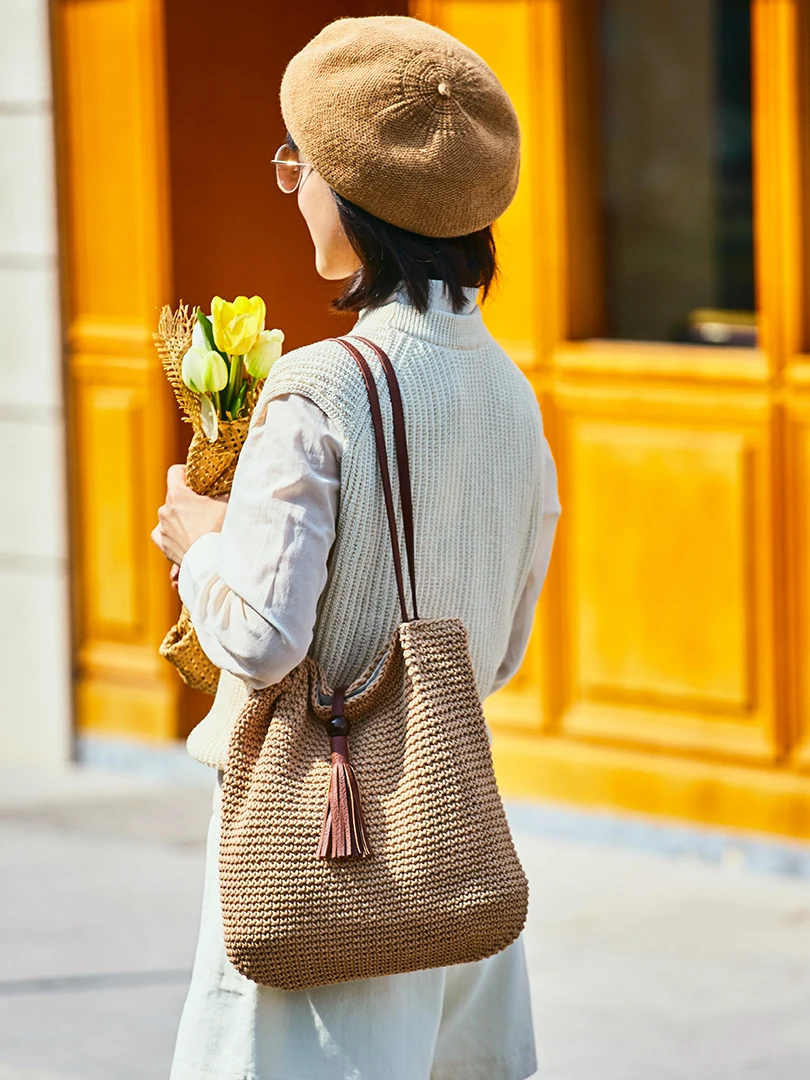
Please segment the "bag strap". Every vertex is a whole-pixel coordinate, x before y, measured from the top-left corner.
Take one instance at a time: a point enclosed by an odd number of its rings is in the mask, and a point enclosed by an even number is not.
[[[381,348],[366,338],[356,338],[369,345],[378,356],[388,383],[392,409],[395,448],[399,481],[406,552],[408,562],[414,620],[418,618],[416,598],[413,504],[403,406],[398,382],[391,361]],[[394,506],[392,486],[379,397],[375,380],[367,361],[358,348],[345,338],[331,338],[346,349],[358,365],[368,394],[389,529],[402,622],[410,621],[406,604],[401,555]]]
[[[395,451],[399,482],[405,544],[408,563],[414,614],[414,619],[418,618],[416,596],[414,534],[414,518],[410,469],[403,406],[399,385],[392,362],[382,348],[367,338],[353,334],[354,339],[364,342],[375,352],[381,364],[389,386],[389,392],[392,408]]]

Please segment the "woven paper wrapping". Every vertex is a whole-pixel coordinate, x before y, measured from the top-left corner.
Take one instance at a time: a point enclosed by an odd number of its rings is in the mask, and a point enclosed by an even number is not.
[[[196,315],[189,312],[188,306],[181,304],[176,312],[167,306],[162,309],[157,333],[153,335],[167,376],[183,413],[183,421],[192,424],[193,434],[186,461],[186,482],[196,493],[213,497],[230,492],[239,454],[247,436],[252,412],[264,382],[256,383],[246,394],[246,416],[234,421],[219,420],[217,440],[212,444],[202,430],[199,396],[189,389],[182,380],[182,359],[191,344]],[[167,633],[160,647],[160,654],[173,663],[187,684],[212,695],[216,694],[220,671],[203,652],[196,635],[187,608],[183,604],[178,622]]]
[[[527,912],[528,885],[513,843],[495,779],[486,725],[476,689],[465,626],[459,619],[426,619],[401,624],[380,658],[378,674],[357,697],[347,696],[370,679],[375,663],[348,689],[344,713],[351,725],[349,743],[372,854],[366,858],[329,860],[316,857],[330,775],[330,744],[324,725],[331,707],[319,703],[318,684],[328,693],[318,664],[309,656],[279,683],[250,694],[231,735],[222,792],[219,870],[226,952],[234,966],[252,981],[290,990],[478,960],[507,947],[521,933]]]

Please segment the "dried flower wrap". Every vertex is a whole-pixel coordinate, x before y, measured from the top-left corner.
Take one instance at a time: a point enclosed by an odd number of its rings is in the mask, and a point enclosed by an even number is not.
[[[246,393],[247,415],[235,421],[219,420],[217,440],[211,443],[203,432],[199,397],[182,380],[182,360],[191,343],[196,317],[183,303],[175,312],[167,305],[162,309],[157,333],[153,335],[162,364],[183,413],[183,421],[192,424],[193,434],[186,460],[186,482],[196,493],[213,497],[230,492],[239,454],[247,436],[252,412],[263,384],[258,382]],[[172,663],[188,685],[215,696],[220,672],[203,651],[196,636],[187,607],[183,604],[178,622],[169,630],[159,648],[160,654]]]

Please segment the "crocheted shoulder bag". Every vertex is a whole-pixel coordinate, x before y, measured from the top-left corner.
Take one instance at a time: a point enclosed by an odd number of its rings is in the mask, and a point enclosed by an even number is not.
[[[485,721],[475,682],[465,625],[459,618],[418,618],[416,595],[413,504],[402,401],[393,365],[382,349],[366,338],[354,338],[373,349],[388,380],[412,611],[409,617],[380,404],[375,381],[367,360],[351,339],[337,338],[359,366],[368,393],[388,521],[402,620],[377,658],[348,686],[328,688],[319,664],[309,655],[279,683],[251,693],[232,730],[222,788],[219,872],[226,952],[234,967],[254,982],[291,990],[479,960],[505,948],[521,933],[527,913],[528,884],[515,850],[495,778]]]

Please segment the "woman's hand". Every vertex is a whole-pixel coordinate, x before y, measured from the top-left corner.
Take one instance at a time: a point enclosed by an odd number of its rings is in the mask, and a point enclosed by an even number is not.
[[[158,511],[159,523],[152,532],[151,538],[168,559],[178,565],[193,542],[205,533],[221,531],[228,498],[227,494],[213,498],[199,495],[185,484],[185,465],[172,465],[168,471],[166,501]],[[172,584],[177,580],[174,574]]]

